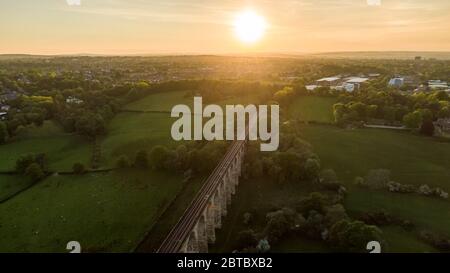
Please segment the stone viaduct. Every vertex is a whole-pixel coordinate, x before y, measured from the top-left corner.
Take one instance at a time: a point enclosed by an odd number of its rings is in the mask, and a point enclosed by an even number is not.
[[[208,245],[215,242],[215,230],[221,228],[222,224],[222,218],[227,215],[227,207],[231,202],[232,195],[235,194],[239,181],[246,145],[246,141],[234,141],[224,157],[204,183],[202,187],[190,205],[168,235],[161,245],[157,252],[160,253],[204,253],[208,252]]]

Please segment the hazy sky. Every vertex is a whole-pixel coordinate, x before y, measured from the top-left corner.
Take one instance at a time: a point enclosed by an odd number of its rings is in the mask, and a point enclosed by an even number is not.
[[[450,0],[381,0],[381,5],[369,5],[368,1],[376,2],[376,0],[182,0],[81,0],[81,5],[68,5],[78,0],[0,0],[0,53],[62,54],[66,53],[129,54],[160,53],[210,53],[293,52],[408,50],[429,51],[450,51]],[[233,20],[239,12],[250,8],[264,17],[269,25],[263,40],[252,45],[245,45],[236,38],[233,29]]]

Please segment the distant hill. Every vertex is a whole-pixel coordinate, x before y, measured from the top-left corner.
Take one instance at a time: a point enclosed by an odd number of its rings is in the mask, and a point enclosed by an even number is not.
[[[42,58],[46,59],[50,58],[65,57],[119,57],[123,56],[130,57],[250,57],[273,58],[334,58],[357,59],[413,59],[418,56],[422,57],[422,59],[429,59],[450,60],[450,51],[446,52],[420,51],[356,51],[352,52],[334,52],[312,53],[278,53],[262,52],[258,53],[212,54],[150,54],[132,54],[125,55],[91,54],[87,53],[75,54],[45,55],[17,54],[0,54],[0,60],[10,59],[31,58],[37,59]]]
[[[421,56],[423,60],[424,59],[432,59],[430,58],[439,59],[450,60],[450,51],[448,52],[416,51],[418,52],[412,51],[388,51],[382,52],[368,51],[366,52],[362,51],[360,52],[334,52],[322,53],[310,54],[311,56],[333,58],[344,58],[367,59],[413,59],[417,56]]]

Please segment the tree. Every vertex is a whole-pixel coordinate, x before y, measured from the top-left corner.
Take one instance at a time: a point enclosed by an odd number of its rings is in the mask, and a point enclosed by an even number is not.
[[[334,170],[332,169],[324,169],[320,174],[321,181],[326,183],[337,182],[338,179],[336,174]]]
[[[148,155],[146,151],[142,150],[136,154],[134,165],[136,167],[143,168],[147,168],[149,164],[148,159]]]
[[[335,205],[328,207],[325,215],[324,220],[327,224],[328,226],[332,226],[333,224],[342,220],[348,219],[348,216],[344,207],[340,204],[335,204]]]
[[[358,252],[362,252],[366,251],[366,247],[367,243],[371,241],[375,241],[382,242],[382,233],[380,229],[375,226],[367,225],[360,221],[341,220],[333,225],[330,230],[329,235],[329,241],[339,248],[345,251]]]
[[[156,169],[163,169],[168,158],[169,152],[167,148],[163,146],[159,145],[158,145],[154,147],[153,147],[150,153],[149,160],[150,161],[150,165]]]
[[[34,155],[30,154],[26,155],[23,155],[18,158],[16,162],[16,166],[15,168],[17,172],[24,174],[29,166],[33,163],[34,163]]]
[[[33,182],[36,182],[42,179],[45,175],[40,166],[36,163],[31,163],[26,169],[25,174],[30,177]]]
[[[86,170],[84,165],[81,163],[75,163],[72,168],[73,172],[76,174],[81,174],[85,173]]]
[[[0,121],[0,144],[2,144],[6,142],[9,136],[9,135],[6,124],[4,122]]]
[[[295,213],[292,209],[286,208],[274,212],[268,213],[266,217],[268,221],[265,230],[265,232],[271,242],[276,242],[286,234],[294,223]]]
[[[320,164],[317,160],[313,158],[309,158],[306,162],[304,167],[305,169],[306,177],[309,179],[315,179],[318,177],[320,169]]]
[[[123,155],[119,157],[116,162],[116,167],[119,168],[126,168],[130,167],[130,162],[127,156]]]
[[[282,89],[276,92],[273,97],[275,98],[273,99],[281,104],[287,104],[290,100],[295,94],[293,88],[291,87],[287,87],[287,86]]]
[[[344,104],[342,103],[337,103],[333,105],[333,111],[335,122],[338,124],[342,124],[346,121],[343,118],[346,111],[346,108]]]
[[[421,124],[423,119],[422,112],[417,110],[416,111],[406,114],[403,118],[403,122],[405,126],[411,129],[414,129],[419,128],[420,124]]]
[[[433,136],[435,128],[432,121],[430,120],[427,120],[423,121],[421,126],[420,129],[420,133],[427,136]]]
[[[297,207],[296,210],[304,215],[308,214],[309,212],[313,210],[318,212],[319,213],[323,213],[325,212],[326,202],[326,197],[322,194],[318,192],[312,192],[308,197],[301,199]]]

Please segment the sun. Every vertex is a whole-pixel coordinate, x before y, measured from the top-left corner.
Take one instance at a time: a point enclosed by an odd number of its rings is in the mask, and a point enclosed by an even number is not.
[[[264,18],[251,10],[247,10],[238,14],[235,19],[234,24],[235,33],[239,40],[245,43],[251,44],[261,40],[265,33],[266,29],[266,22]]]

